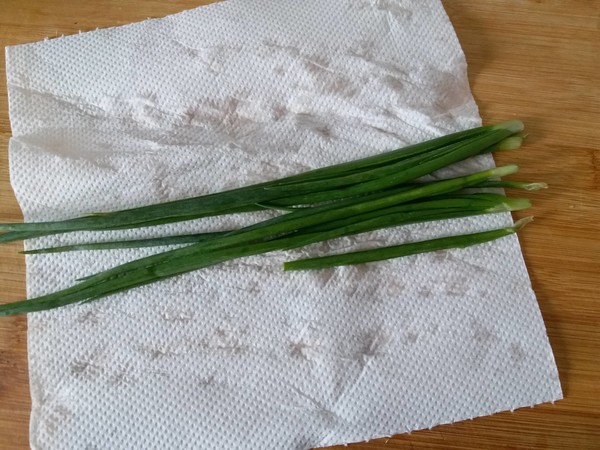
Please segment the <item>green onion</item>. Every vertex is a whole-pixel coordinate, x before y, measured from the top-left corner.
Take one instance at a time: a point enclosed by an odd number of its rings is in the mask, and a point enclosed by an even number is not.
[[[101,281],[114,275],[122,276],[125,271],[138,269],[140,265],[146,267],[170,264],[170,259],[180,257],[187,258],[188,263],[193,264],[194,258],[215,250],[231,247],[237,248],[242,245],[281,237],[305,228],[335,220],[344,219],[351,221],[358,215],[382,209],[429,196],[451,192],[479,183],[486,179],[514,173],[518,170],[517,166],[511,165],[488,170],[465,176],[433,183],[406,191],[388,193],[384,196],[368,200],[348,200],[335,204],[300,210],[267,220],[226,234],[220,237],[186,247],[158,254],[111,269],[89,278]]]
[[[240,240],[241,244],[233,246],[226,241],[227,237],[216,237],[209,241],[170,251],[129,262],[86,278],[77,285],[57,292],[33,299],[0,305],[0,316],[4,316],[45,310],[79,302],[95,300],[102,297],[192,271],[207,267],[229,260],[279,250],[287,250],[327,240],[387,227],[428,220],[438,220],[529,207],[528,202],[521,199],[508,199],[498,195],[495,204],[490,197],[481,202],[479,211],[471,198],[469,204],[465,203],[466,209],[454,208],[445,209],[443,204],[438,201],[437,208],[426,210],[415,210],[418,214],[411,216],[404,211],[390,212],[384,210],[385,214],[379,217],[364,217],[354,218],[332,229],[302,232],[301,230],[267,241]],[[237,234],[244,234],[242,230]]]
[[[401,215],[407,222],[401,222],[397,217],[394,224],[419,222],[436,219],[427,219],[431,217],[451,218],[482,213],[487,213],[525,209],[531,206],[527,199],[509,198],[496,194],[475,193],[476,194],[447,197],[429,198],[423,201],[412,202],[347,218],[310,227],[303,228],[304,233],[328,230],[352,223],[392,215]],[[156,238],[86,243],[55,247],[34,249],[22,252],[26,254],[36,254],[91,250],[103,250],[175,245],[199,243],[210,239],[232,233],[233,231],[167,236]]]
[[[63,221],[0,225],[0,243],[78,230],[112,230],[151,226],[211,216],[271,209],[279,211],[281,215],[235,230],[154,238],[85,243],[30,250],[25,254],[51,253],[78,250],[104,250],[169,245],[183,246],[129,262],[84,278],[72,287],[36,298],[0,306],[0,316],[40,311],[80,302],[86,302],[233,259],[279,250],[287,250],[327,240],[394,226],[524,209],[530,206],[529,200],[488,193],[465,193],[474,188],[493,187],[513,187],[531,190],[542,188],[545,184],[499,181],[501,177],[518,172],[518,166],[510,165],[450,179],[421,183],[414,180],[472,156],[496,150],[511,150],[521,146],[523,125],[519,120],[472,129],[386,153],[241,188],[160,204],[107,213],[95,213],[82,217]],[[469,235],[456,236],[374,250],[285,263],[286,271],[372,261],[445,248],[473,245],[516,232],[527,221],[520,221],[512,227]]]
[[[281,200],[279,206],[289,206],[296,202],[295,196],[304,195],[303,203],[327,201],[360,195],[400,184],[487,150],[524,129],[521,121],[510,121],[501,124],[476,128],[371,157],[314,170],[302,174],[222,192],[126,210],[104,213],[95,213],[82,217],[60,221],[31,223],[0,224],[0,231],[16,232],[20,234],[7,233],[0,235],[0,243],[51,234],[83,230],[106,230],[150,226],[219,215],[260,210],[262,204],[269,204],[275,200]]]
[[[487,242],[515,233],[532,220],[531,216],[518,221],[512,226],[494,230],[470,234],[447,237],[368,250],[293,261],[284,263],[284,271],[303,270],[310,270],[328,268],[339,266],[360,264],[390,259],[453,248],[463,248]]]
[[[130,248],[138,248],[187,244],[196,243],[222,235],[230,231],[206,233],[168,236],[154,238],[136,239],[116,241],[85,243],[48,248],[34,249],[20,252],[23,254],[32,254],[53,253],[73,251],[96,250],[106,250]]]

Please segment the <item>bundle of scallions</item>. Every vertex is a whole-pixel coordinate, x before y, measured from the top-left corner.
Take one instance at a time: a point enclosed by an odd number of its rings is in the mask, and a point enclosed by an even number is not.
[[[110,242],[100,242],[33,250],[24,253],[49,253],[65,251],[171,245],[180,244],[173,249],[129,262],[79,280],[74,286],[40,297],[0,305],[0,316],[5,316],[46,310],[70,304],[90,301],[116,293],[237,258],[279,250],[287,250],[331,239],[399,225],[526,209],[530,206],[529,200],[484,192],[477,192],[477,188],[508,187],[532,190],[542,188],[545,184],[501,181],[501,177],[517,172],[518,166],[509,165],[454,178],[430,182],[418,182],[423,176],[481,153],[519,148],[523,138],[523,122],[515,120],[459,132],[400,149],[271,181],[207,195],[120,211],[94,214],[65,221],[0,224],[0,243],[80,230],[112,230],[152,226],[213,216],[270,209],[278,212],[274,217],[239,229],[208,233]],[[526,218],[506,228],[343,254],[330,255],[284,263],[284,270],[316,269],[369,262],[444,249],[465,247],[490,241],[516,232],[531,219]]]

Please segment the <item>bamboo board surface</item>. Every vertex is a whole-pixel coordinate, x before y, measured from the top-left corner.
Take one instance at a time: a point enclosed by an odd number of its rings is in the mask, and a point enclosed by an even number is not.
[[[563,401],[472,420],[350,446],[354,449],[448,448],[456,449],[509,448],[600,448],[600,230],[600,1],[546,0],[493,1],[443,0],[444,5],[454,25],[468,61],[471,86],[485,124],[519,117],[525,122],[529,137],[522,151],[496,155],[497,164],[518,162],[523,169],[515,180],[545,180],[552,188],[535,194],[533,208],[514,217],[533,214],[537,220],[519,234],[525,259],[547,328],[558,366],[565,397]],[[91,0],[84,2],[73,0],[4,0],[0,22],[0,43],[2,47],[163,16],[204,4],[210,1],[177,0],[166,2],[158,0]],[[30,402],[27,370],[26,319],[22,317],[0,318],[0,449],[24,449],[29,447],[28,436]],[[0,61],[0,222],[21,221],[22,217],[9,182],[7,151],[10,134],[4,56]],[[0,245],[0,303],[22,298],[25,294],[25,265],[20,243]]]

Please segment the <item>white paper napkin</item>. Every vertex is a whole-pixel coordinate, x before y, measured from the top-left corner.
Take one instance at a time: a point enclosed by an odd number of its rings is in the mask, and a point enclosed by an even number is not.
[[[242,259],[92,303],[29,316],[29,351],[32,400],[31,439],[32,448],[306,449],[391,435],[561,398],[559,379],[540,313],[515,236],[477,247],[348,268],[305,273],[282,273],[282,261],[309,254],[487,229],[511,222],[508,213],[369,233],[291,252]],[[463,53],[440,1],[376,0],[297,1],[231,0],[160,19],[7,49],[7,75],[13,136],[10,144],[11,180],[27,221],[66,218],[87,212],[117,209],[225,189],[363,156],[479,124],[480,118],[469,90]],[[89,252],[27,257],[27,292],[31,297],[71,285],[77,278],[162,249]],[[38,239],[37,246],[122,236],[144,236],[242,225],[261,216],[239,216],[130,232],[82,233]],[[490,167],[492,159],[485,156],[460,165],[457,172]]]

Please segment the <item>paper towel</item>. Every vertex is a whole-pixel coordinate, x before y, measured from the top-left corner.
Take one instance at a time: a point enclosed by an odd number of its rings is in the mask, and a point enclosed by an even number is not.
[[[245,258],[88,304],[30,315],[28,340],[32,402],[31,441],[32,448],[306,449],[391,435],[562,398],[557,370],[516,236],[468,249],[442,252],[367,265],[303,273],[282,273],[282,261],[305,255],[487,229],[511,223],[508,213],[412,226],[346,238],[296,251]],[[478,112],[469,90],[464,56],[440,1],[376,0],[297,1],[231,0],[160,19],[6,49],[12,137],[10,144],[11,180],[27,221],[66,218],[87,212],[117,209],[221,190],[364,156],[480,124]],[[69,286],[77,278],[156,251],[147,249],[27,256],[27,295],[35,296]],[[29,241],[27,247],[126,236],[145,236],[241,225],[263,216],[242,215],[126,232],[78,233]],[[456,167],[456,172],[492,166],[491,157],[479,157]]]

